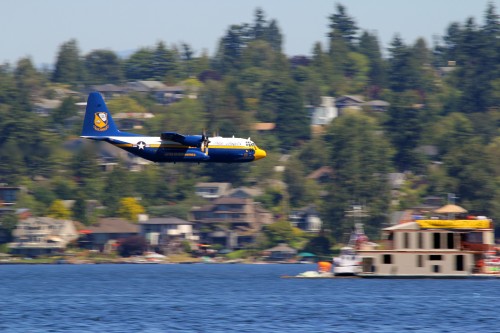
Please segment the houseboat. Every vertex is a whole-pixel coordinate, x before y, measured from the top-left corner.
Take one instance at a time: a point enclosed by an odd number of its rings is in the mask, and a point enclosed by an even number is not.
[[[361,272],[358,276],[365,277],[424,278],[455,278],[500,276],[498,269],[500,264],[495,252],[493,221],[485,217],[463,216],[456,219],[449,215],[441,218],[423,219],[418,218],[383,229],[383,241],[379,248],[362,247],[358,252],[361,262]]]

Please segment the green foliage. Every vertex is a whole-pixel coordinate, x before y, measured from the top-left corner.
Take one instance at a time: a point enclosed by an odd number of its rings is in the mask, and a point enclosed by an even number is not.
[[[58,54],[54,72],[53,71],[52,81],[55,82],[75,84],[79,83],[83,77],[83,66],[82,62],[80,58],[80,52],[76,39],[71,40],[62,44]]]
[[[335,173],[331,185],[332,190],[326,199],[323,209],[327,227],[339,238],[352,227],[351,222],[345,218],[345,211],[353,204],[359,204],[366,205],[371,214],[369,224],[378,227],[385,219],[385,215],[389,207],[389,192],[386,175],[391,171],[391,160],[393,152],[389,143],[381,134],[378,126],[373,119],[366,116],[353,114],[337,118],[328,129],[325,140],[329,145],[328,149],[331,157],[331,166]]]
[[[293,246],[298,247],[303,242],[304,238],[304,233],[296,228],[292,227],[291,223],[285,220],[280,220],[264,227],[264,233],[266,236],[271,247],[282,243],[290,244],[288,245]]]
[[[125,112],[130,113],[143,113],[147,112],[146,108],[142,105],[137,102],[134,98],[127,96],[122,96],[120,97],[114,98],[106,102],[107,105],[110,112],[115,113]]]
[[[318,236],[309,240],[308,242],[303,249],[304,252],[309,252],[314,254],[321,259],[326,257],[330,257],[331,255],[331,248],[332,244],[331,240],[327,237],[323,236]]]
[[[11,242],[13,238],[12,234],[15,229],[17,226],[18,220],[17,215],[13,214],[2,214],[0,217],[0,232],[4,232],[6,237],[7,242]],[[0,246],[0,253],[6,253],[10,250],[6,245],[5,247],[1,245]]]
[[[94,50],[85,56],[84,61],[84,65],[86,72],[86,80],[88,84],[105,84],[111,82],[123,82],[123,74],[121,62],[117,55],[113,52],[108,50]]]

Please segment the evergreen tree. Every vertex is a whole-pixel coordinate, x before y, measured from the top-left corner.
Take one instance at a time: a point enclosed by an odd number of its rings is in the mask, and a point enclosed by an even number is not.
[[[391,99],[391,104],[388,111],[388,120],[386,124],[387,134],[395,148],[397,152],[394,157],[396,165],[400,171],[420,171],[423,163],[422,157],[416,152],[416,148],[418,147],[425,122],[423,115],[424,110],[418,104],[418,98],[412,94],[408,93],[395,93]]]
[[[222,73],[226,74],[239,69],[240,67],[239,61],[244,48],[249,40],[251,35],[251,30],[247,23],[243,25],[232,25],[228,30],[225,36],[220,41],[215,61],[216,61],[216,69]]]
[[[367,92],[367,96],[373,98],[380,98],[382,91],[386,86],[386,67],[383,59],[378,40],[376,36],[365,31],[360,38],[359,43],[359,52],[367,57],[369,64],[369,71],[368,75],[369,79],[369,86]]]
[[[86,72],[86,76],[88,84],[122,83],[124,77],[121,62],[117,55],[113,52],[108,50],[94,50],[85,56],[84,61],[84,65]]]
[[[71,40],[62,44],[58,53],[54,73],[53,71],[52,82],[76,84],[82,81],[83,75],[82,71],[83,67],[82,61],[80,58],[80,53],[76,39]]]
[[[337,4],[336,7],[337,12],[329,16],[330,24],[329,23],[330,31],[328,34],[331,40],[335,39],[340,38],[344,41],[349,48],[354,49],[356,44],[358,27],[356,25],[355,21],[350,17],[347,14],[346,8],[342,4]]]
[[[406,46],[401,38],[397,34],[392,41],[389,49],[390,53],[388,75],[390,89],[395,92],[400,93],[414,88],[414,73],[411,62],[411,50]]]
[[[153,64],[154,72],[153,77],[157,80],[162,81],[169,77],[175,77],[175,71],[177,66],[176,61],[176,56],[174,51],[167,49],[163,42],[159,42],[156,47],[153,57]]]
[[[146,80],[156,78],[155,67],[151,65],[155,63],[155,52],[148,48],[141,48],[133,54],[125,61],[124,66],[125,75],[126,79],[131,80]]]
[[[304,121],[308,115],[301,98],[297,85],[290,81],[272,80],[264,84],[262,91],[261,103],[259,107],[259,113],[262,115],[268,114],[272,117],[265,119],[260,118],[264,121],[273,121],[275,118],[276,126],[276,133],[282,143],[282,148],[288,150],[292,149],[301,141],[309,138],[309,123]]]
[[[363,115],[349,114],[335,120],[329,127],[324,140],[330,156],[330,165],[333,170],[333,177],[329,194],[325,201],[322,209],[325,223],[325,228],[331,230],[334,236],[339,240],[352,229],[352,221],[346,218],[345,211],[354,204],[363,205],[371,213],[366,226],[367,233],[374,235],[386,219],[390,199],[387,179],[387,175],[391,170],[392,147],[382,135],[378,126],[373,119]]]

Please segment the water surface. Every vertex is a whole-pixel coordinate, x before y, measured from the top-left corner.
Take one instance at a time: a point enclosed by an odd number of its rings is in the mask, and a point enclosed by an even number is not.
[[[280,279],[281,275],[293,275],[316,267],[312,265],[296,265],[195,264],[187,265],[0,265],[0,332],[8,333],[49,332],[193,332],[201,333],[234,332],[268,333],[285,332],[466,332],[500,332],[498,317],[500,290],[500,280],[392,280],[362,279]]]

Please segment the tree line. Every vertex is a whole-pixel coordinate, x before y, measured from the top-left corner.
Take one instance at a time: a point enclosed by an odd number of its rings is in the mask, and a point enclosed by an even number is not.
[[[283,219],[290,210],[314,203],[321,213],[326,235],[340,240],[353,223],[344,213],[354,204],[363,204],[369,213],[365,220],[369,234],[374,235],[387,223],[389,212],[419,205],[424,197],[455,193],[459,203],[470,210],[500,220],[500,22],[493,3],[486,7],[482,24],[471,18],[450,24],[445,35],[431,47],[422,38],[409,45],[396,33],[385,57],[376,34],[360,28],[345,6],[337,4],[325,25],[328,43],[312,45],[312,56],[286,56],[282,51],[282,35],[277,21],[267,19],[262,9],[256,9],[253,23],[232,24],[221,38],[216,53],[211,57],[205,53],[197,55],[188,44],[167,46],[162,40],[152,47],[143,47],[124,59],[111,50],[94,50],[83,56],[75,39],[61,44],[54,69],[37,69],[30,58],[20,59],[16,65],[3,64],[0,71],[0,182],[29,188],[17,205],[43,215],[58,198],[75,200],[73,218],[90,224],[94,219],[83,207],[88,200],[95,199],[107,208],[98,214],[111,216],[119,211],[119,201],[126,197],[141,197],[141,203],[149,213],[174,215],[185,218],[190,205],[200,201],[193,194],[194,183],[201,181],[227,181],[237,185],[260,185],[266,191],[257,199]],[[98,166],[95,146],[84,143],[75,150],[67,150],[63,142],[79,135],[80,125],[66,126],[66,121],[78,115],[77,101],[70,96],[47,118],[33,113],[33,102],[38,98],[55,98],[60,87],[80,90],[91,85],[109,83],[121,84],[133,80],[158,80],[170,85],[181,84],[197,92],[198,99],[185,99],[168,106],[158,105],[150,97],[134,94],[109,102],[123,108],[152,112],[156,117],[146,122],[143,132],[152,135],[166,129],[198,134],[204,129],[226,135],[250,136],[269,153],[267,158],[250,165],[152,165],[137,173],[127,172],[123,163],[111,172],[102,172]],[[386,113],[350,110],[336,119],[319,135],[311,136],[309,114],[304,105],[319,105],[321,96],[337,96],[362,95],[367,100],[383,100],[391,103]],[[404,171],[407,180],[395,196],[387,181],[387,173]],[[306,178],[311,172],[323,166],[331,167],[331,176],[322,184]],[[257,134],[250,125],[256,122],[272,122],[277,125],[271,134]],[[279,172],[273,167],[285,163],[285,172]],[[283,153],[290,157],[286,162],[279,160]],[[425,153],[425,147],[434,147],[432,154]]]

